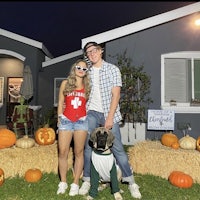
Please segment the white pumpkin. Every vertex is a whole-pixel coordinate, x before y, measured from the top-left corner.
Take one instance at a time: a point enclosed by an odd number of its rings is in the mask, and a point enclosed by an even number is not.
[[[18,138],[15,144],[15,146],[22,148],[30,148],[34,146],[35,144],[35,140],[32,138],[30,138],[26,135],[21,138],[19,140]]]
[[[196,140],[192,137],[188,135],[187,135],[183,137],[179,140],[180,147],[183,149],[194,150],[196,149]]]

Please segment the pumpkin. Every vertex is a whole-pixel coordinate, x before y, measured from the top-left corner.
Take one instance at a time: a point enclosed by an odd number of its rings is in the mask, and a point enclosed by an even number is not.
[[[174,134],[171,132],[166,132],[168,133],[164,133],[161,138],[161,143],[166,146],[171,147],[173,143],[179,142],[178,141],[178,137]]]
[[[187,174],[180,171],[175,171],[171,172],[168,178],[169,182],[173,185],[180,188],[190,188],[193,184],[193,180],[191,176]]]
[[[32,183],[37,182],[42,178],[42,174],[41,170],[36,168],[31,168],[33,169],[28,169],[25,173],[25,179],[27,182],[31,182]]]
[[[3,185],[3,184],[5,180],[4,173],[3,169],[0,168],[0,186]]]
[[[199,136],[196,141],[196,147],[199,152],[200,150],[200,136]]]
[[[196,140],[192,137],[187,134],[186,136],[182,137],[179,141],[180,147],[184,149],[193,150],[197,149],[196,148]]]
[[[35,140],[33,138],[29,138],[28,135],[24,135],[26,136],[21,137],[23,138],[17,139],[15,146],[22,148],[30,148],[34,146],[35,144]]]
[[[56,134],[53,128],[47,127],[49,126],[45,126],[43,127],[38,129],[35,134],[35,139],[38,144],[43,145],[49,145],[54,143],[56,139]]]
[[[1,149],[13,146],[16,142],[16,134],[12,131],[8,129],[4,128],[0,129],[0,149]]]
[[[170,146],[174,149],[179,149],[180,145],[179,142],[175,142]]]

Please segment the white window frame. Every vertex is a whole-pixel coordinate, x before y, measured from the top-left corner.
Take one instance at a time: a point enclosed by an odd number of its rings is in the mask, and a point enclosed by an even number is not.
[[[200,113],[200,106],[192,106],[189,102],[187,103],[177,103],[177,102],[174,104],[167,102],[165,102],[165,63],[165,59],[170,58],[174,58],[189,59],[193,60],[196,59],[200,59],[200,51],[184,51],[180,52],[175,52],[161,55],[161,109],[168,110],[173,110],[177,113]],[[192,89],[194,86],[195,85],[192,85]]]
[[[0,77],[0,109],[3,105],[4,93],[4,77]]]
[[[57,78],[54,78],[54,107],[57,107],[58,105],[58,98],[60,85],[62,81],[66,79],[66,77],[64,78],[59,78],[61,77]]]

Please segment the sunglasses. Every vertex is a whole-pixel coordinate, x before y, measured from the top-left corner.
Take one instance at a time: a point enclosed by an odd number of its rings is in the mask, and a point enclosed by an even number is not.
[[[86,68],[84,68],[80,66],[75,66],[76,69],[80,71],[87,72],[89,70]]]

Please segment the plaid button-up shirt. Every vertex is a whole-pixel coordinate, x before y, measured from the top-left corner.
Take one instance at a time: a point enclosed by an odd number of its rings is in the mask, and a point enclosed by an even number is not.
[[[112,97],[112,92],[111,92],[113,87],[117,86],[121,87],[122,86],[121,73],[118,67],[110,63],[103,61],[103,63],[99,73],[100,79],[99,78],[100,86],[100,90],[102,102],[102,104],[104,112],[104,117],[106,118],[108,115],[110,107],[110,105]],[[120,112],[120,108],[118,104],[114,117],[114,123],[121,121],[122,117]],[[94,93],[93,80],[94,82],[94,74],[93,67],[91,67],[89,71],[91,79],[91,84],[92,86],[90,95],[91,97]],[[91,100],[91,98],[90,97],[87,103],[87,110],[88,110]]]

